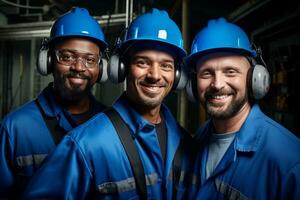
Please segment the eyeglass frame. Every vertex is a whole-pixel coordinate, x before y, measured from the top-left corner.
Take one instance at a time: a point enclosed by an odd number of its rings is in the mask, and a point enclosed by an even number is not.
[[[54,50],[56,61],[60,64],[68,66],[71,66],[77,63],[79,58],[81,58],[80,59],[86,68],[92,69],[93,68],[100,64],[102,57],[103,56],[89,53],[81,53],[75,50],[71,49],[57,49],[55,50]],[[63,51],[70,52],[73,56],[74,54],[74,60],[68,62],[71,62],[69,63],[63,61],[59,58]],[[94,56],[97,57],[98,61],[96,61],[91,67],[91,64],[88,64],[87,58],[90,56]]]

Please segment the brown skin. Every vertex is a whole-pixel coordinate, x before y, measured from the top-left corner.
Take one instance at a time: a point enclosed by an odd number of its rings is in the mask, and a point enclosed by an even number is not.
[[[247,74],[250,68],[250,64],[244,56],[224,52],[222,53],[218,53],[210,54],[200,59],[197,63],[197,85],[200,102],[205,106],[206,110],[211,116],[217,133],[226,133],[235,132],[239,130],[249,114],[251,108],[247,93]]]
[[[100,70],[98,65],[92,68],[87,68],[80,59],[71,66],[64,65],[57,62],[57,59],[54,59],[53,67],[54,87],[55,94],[57,99],[66,110],[73,114],[78,114],[86,112],[89,110],[90,102],[89,95],[92,87],[96,82],[98,78],[99,70]],[[73,38],[68,38],[56,44],[54,49],[57,50],[68,49],[79,53],[100,55],[100,49],[98,45],[90,40],[82,38],[71,37]]]
[[[127,89],[126,93],[131,105],[146,119],[155,125],[161,121],[160,110],[161,104],[164,98],[168,95],[172,88],[174,81],[174,75],[175,71],[174,58],[170,55],[164,52],[156,50],[143,50],[137,52],[132,55],[128,72],[127,79]]]

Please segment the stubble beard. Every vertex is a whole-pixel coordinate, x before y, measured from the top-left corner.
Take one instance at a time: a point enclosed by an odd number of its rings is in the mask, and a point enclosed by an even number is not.
[[[245,105],[248,100],[248,95],[246,94],[241,98],[237,99],[233,99],[232,101],[224,111],[220,105],[220,109],[216,109],[217,106],[216,106],[211,103],[206,101],[205,103],[205,107],[207,112],[212,118],[219,119],[228,119],[232,117],[241,110],[241,108]]]

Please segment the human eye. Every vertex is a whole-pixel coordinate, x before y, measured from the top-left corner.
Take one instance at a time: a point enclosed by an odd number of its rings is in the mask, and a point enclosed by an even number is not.
[[[136,65],[140,67],[147,67],[149,65],[147,61],[144,59],[136,59],[134,63]]]
[[[235,75],[238,73],[237,70],[236,70],[232,68],[229,68],[225,70],[225,72],[226,76],[231,77],[237,76]]]
[[[162,62],[161,67],[164,71],[169,71],[173,70],[174,66],[172,63],[163,63]]]
[[[87,63],[90,64],[96,64],[97,60],[96,56],[88,56],[85,58]]]
[[[212,71],[208,70],[201,70],[203,71],[199,71],[199,73],[198,73],[200,78],[207,79],[213,76],[213,75]]]
[[[60,60],[66,62],[74,61],[75,59],[75,55],[73,53],[69,52],[61,52],[60,55]]]

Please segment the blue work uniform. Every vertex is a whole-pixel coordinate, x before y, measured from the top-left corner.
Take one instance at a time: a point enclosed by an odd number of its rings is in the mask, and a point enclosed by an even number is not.
[[[224,156],[211,175],[207,180],[206,178],[205,169],[207,158],[208,139],[213,130],[211,119],[199,130],[199,135],[196,136],[201,147],[197,156],[194,172],[194,177],[190,191],[190,199],[259,199],[264,200],[269,199],[296,200],[300,200],[300,143],[299,139],[286,129],[262,113],[258,105],[255,104],[243,125],[237,133],[234,140],[229,147]]]
[[[8,114],[3,120],[0,127],[0,199],[9,199],[13,198],[18,199],[18,197],[24,189],[29,180],[38,168],[46,156],[55,149],[56,146],[52,137],[52,133],[50,133],[39,109],[35,101],[31,101],[18,108],[17,110]],[[66,133],[77,126],[76,119],[59,105],[55,99],[51,83],[38,96],[37,100],[46,116],[56,118],[57,126],[65,131]],[[92,112],[95,114],[103,110],[104,106],[96,101],[94,97],[91,95]]]
[[[105,113],[101,113],[93,118],[88,122],[72,130],[62,141],[54,152],[36,174],[33,178],[25,192],[24,199],[98,199],[139,199],[131,166],[125,151],[117,133],[113,125]],[[155,126],[145,119],[131,107],[124,94],[114,103],[113,107],[120,115],[129,128],[133,137],[144,168],[147,190],[148,199],[172,199],[172,193],[173,189],[172,177],[173,161],[175,153],[183,137],[182,130],[166,106],[161,105],[161,113],[165,121],[167,131],[166,159],[164,164],[155,127]],[[183,181],[185,173],[188,167],[188,160],[185,153],[182,157],[183,162],[177,199],[181,199],[185,189]]]

